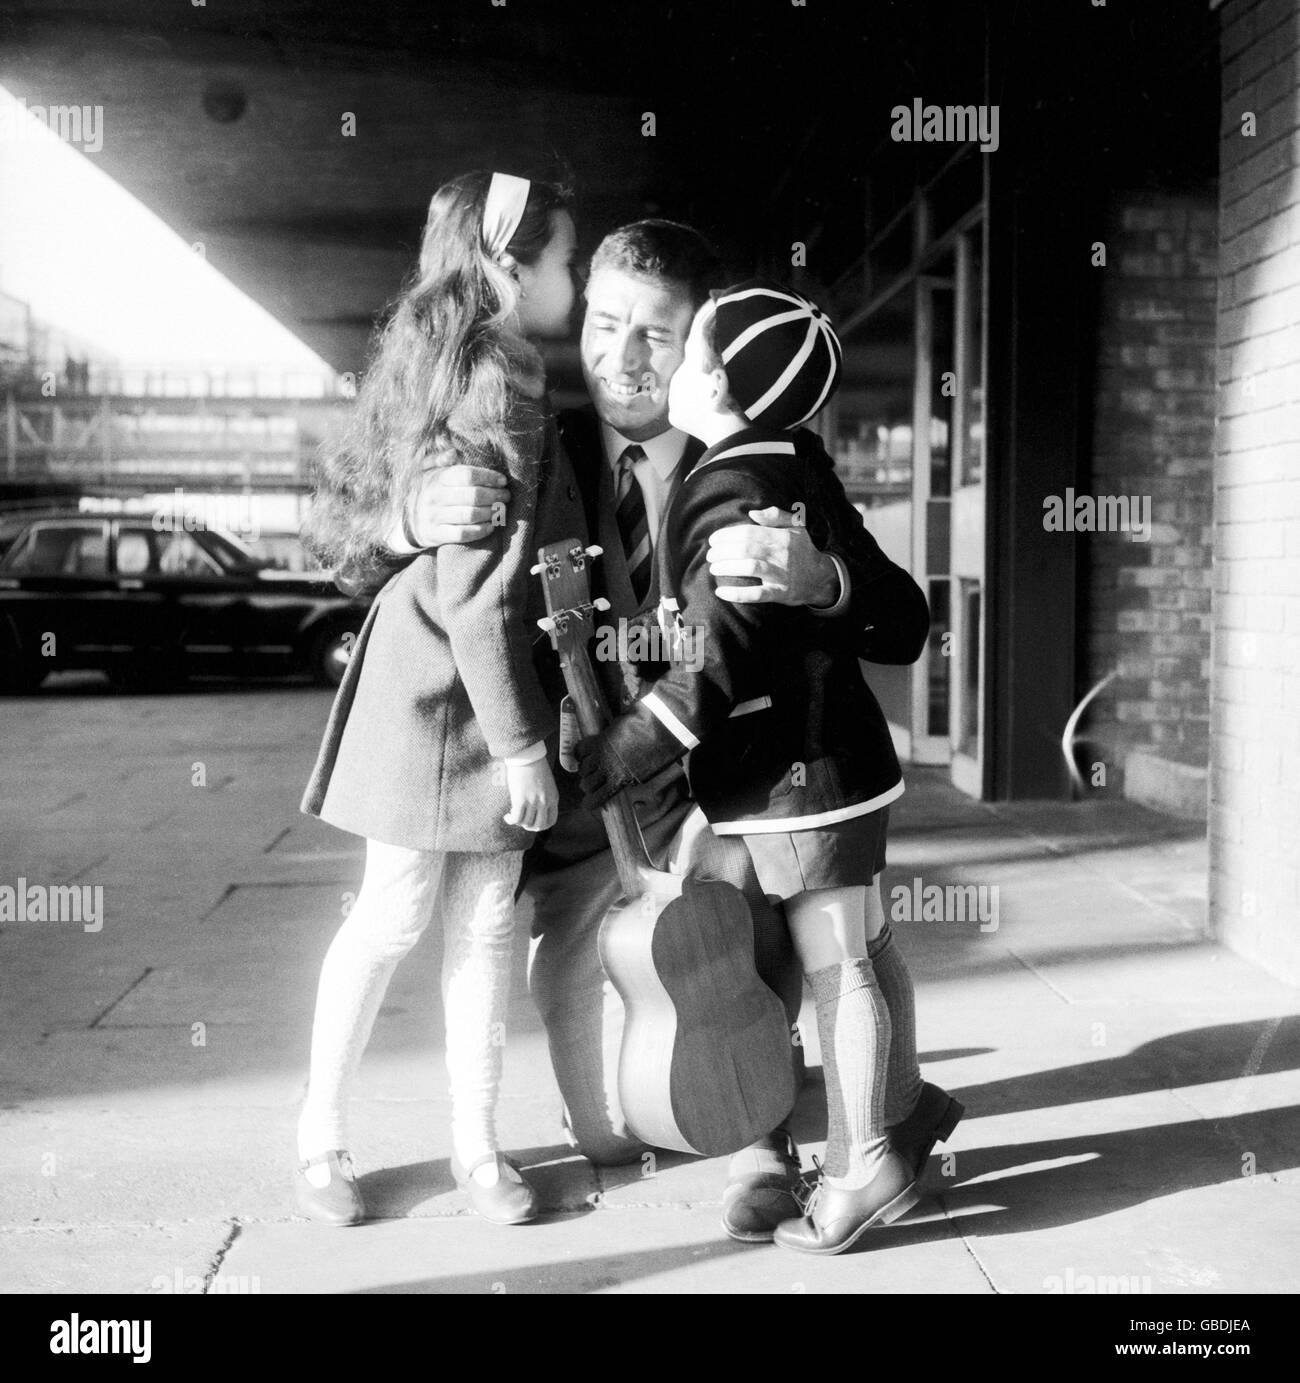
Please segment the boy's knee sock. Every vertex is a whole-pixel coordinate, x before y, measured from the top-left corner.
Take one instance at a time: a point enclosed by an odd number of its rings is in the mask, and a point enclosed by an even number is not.
[[[917,1057],[914,989],[909,972],[887,921],[879,936],[868,944],[866,951],[889,1012],[891,1031],[884,1117],[886,1127],[893,1127],[911,1115],[920,1097],[922,1080]]]
[[[875,1174],[888,1146],[885,1136],[884,1099],[890,1043],[890,1014],[874,975],[870,960],[850,959],[811,973],[808,977],[815,1002],[825,1077],[828,1115],[828,1133],[823,1170],[827,1176],[846,1186],[864,1186]]]

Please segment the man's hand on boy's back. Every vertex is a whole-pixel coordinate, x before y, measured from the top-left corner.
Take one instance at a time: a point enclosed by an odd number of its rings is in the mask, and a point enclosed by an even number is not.
[[[748,511],[752,524],[736,524],[719,529],[711,535],[707,555],[718,598],[737,604],[768,601],[793,606],[808,606],[815,609],[833,606],[840,595],[840,578],[835,563],[815,546],[805,527],[800,524],[793,513],[772,506],[765,509]],[[737,578],[746,578],[746,584],[736,585]]]
[[[719,583],[719,596],[738,603],[767,601],[820,608],[832,605],[840,592],[839,576],[834,563],[813,544],[806,530],[797,524],[794,515],[774,508],[752,512],[753,524],[731,526],[713,535],[709,551],[710,569]],[[492,533],[493,506],[510,497],[506,479],[489,469],[458,465],[434,465],[425,470],[418,496],[411,510],[411,530],[422,547],[472,543]],[[737,586],[736,578],[750,578],[762,584]]]

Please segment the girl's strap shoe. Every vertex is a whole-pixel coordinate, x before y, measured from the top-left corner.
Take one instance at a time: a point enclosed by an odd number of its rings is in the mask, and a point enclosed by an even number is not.
[[[499,1151],[478,1158],[467,1167],[462,1167],[454,1155],[450,1159],[451,1170],[458,1186],[467,1192],[472,1208],[479,1214],[493,1223],[511,1225],[526,1223],[537,1217],[540,1207],[536,1191],[522,1176],[516,1162]],[[495,1162],[499,1177],[494,1185],[484,1186],[472,1177],[478,1167]],[[511,1168],[516,1175],[506,1172]]]
[[[295,1199],[298,1212],[310,1220],[337,1226],[347,1226],[359,1223],[366,1218],[364,1202],[355,1180],[355,1174],[350,1153],[341,1149],[333,1149],[300,1163],[295,1178]],[[307,1177],[308,1168],[323,1166],[328,1169],[329,1179],[325,1186],[317,1187]]]

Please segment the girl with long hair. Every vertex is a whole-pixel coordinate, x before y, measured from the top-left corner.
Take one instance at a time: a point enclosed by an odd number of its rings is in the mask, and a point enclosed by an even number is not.
[[[313,1026],[310,1077],[298,1128],[297,1208],[312,1219],[353,1224],[366,1213],[352,1170],[345,1116],[348,1092],[392,974],[435,913],[441,916],[445,948],[442,979],[452,1111],[453,1172],[477,1211],[498,1223],[523,1223],[538,1212],[535,1192],[499,1149],[494,1124],[514,939],[514,897],[529,836],[553,825],[558,801],[545,743],[554,717],[534,672],[524,608],[546,464],[556,443],[541,360],[532,340],[566,334],[574,295],[572,263],[576,240],[566,189],[498,173],[470,173],[445,184],[432,198],[416,273],[379,335],[348,429],[324,456],[306,539],[318,558],[346,582],[391,562],[385,535],[405,531],[427,457],[446,455],[498,471],[510,483],[488,539],[421,552],[389,578],[373,602],[336,698],[302,810],[366,838],[364,882],[323,963]]]

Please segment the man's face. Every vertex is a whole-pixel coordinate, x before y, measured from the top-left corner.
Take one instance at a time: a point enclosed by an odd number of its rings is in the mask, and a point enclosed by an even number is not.
[[[592,274],[588,282],[581,344],[584,381],[600,418],[630,440],[644,441],[668,429],[668,383],[681,362],[694,311],[686,287],[673,281],[643,277],[606,265]]]

